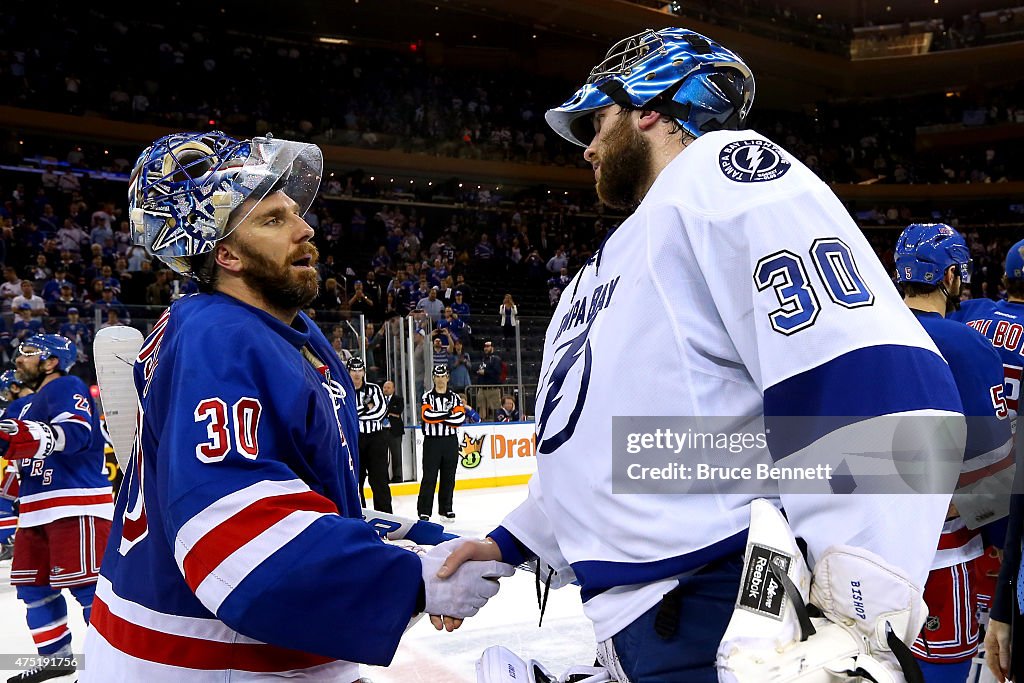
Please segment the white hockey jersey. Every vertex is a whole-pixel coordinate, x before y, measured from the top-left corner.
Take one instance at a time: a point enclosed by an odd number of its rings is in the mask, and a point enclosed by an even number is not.
[[[807,416],[809,428],[795,443],[770,443],[769,463],[856,421],[897,414],[946,416],[958,427],[934,438],[962,455],[962,410],[948,365],[902,301],[868,243],[831,190],[793,157],[760,135],[749,130],[707,133],[691,144],[660,174],[637,210],[610,237],[562,295],[546,335],[537,405],[538,474],[530,481],[528,498],[492,533],[508,561],[525,547],[581,583],[585,609],[599,641],[609,638],[657,603],[676,583],[673,578],[744,548],[751,495],[612,494],[612,417],[633,415],[696,416]],[[807,495],[774,495],[785,508],[796,533],[807,541],[812,559],[834,544],[863,546],[898,566],[923,586],[943,523],[949,496]]]

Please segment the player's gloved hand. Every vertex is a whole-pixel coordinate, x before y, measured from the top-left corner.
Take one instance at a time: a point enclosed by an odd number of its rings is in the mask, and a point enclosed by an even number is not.
[[[438,574],[447,559],[453,545],[465,541],[449,541],[431,549],[421,557],[423,578],[425,589],[425,612],[432,615],[431,621],[439,631],[443,627],[450,632],[458,627],[463,619],[475,615],[485,603],[499,591],[497,578],[511,576],[515,570],[513,566],[494,560],[465,562],[453,571],[446,572],[441,578]],[[442,622],[440,616],[449,617]]]
[[[46,423],[37,421],[12,419],[0,419],[0,456],[13,460],[28,458],[45,458],[53,452],[56,446],[56,435],[53,427]]]

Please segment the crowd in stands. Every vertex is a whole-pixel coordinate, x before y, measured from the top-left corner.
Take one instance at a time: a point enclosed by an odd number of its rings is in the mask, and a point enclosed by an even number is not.
[[[52,18],[42,27],[30,12],[11,11],[0,18],[0,104],[161,124],[168,127],[200,130],[218,127],[242,136],[272,132],[279,137],[329,144],[545,164],[586,166],[580,151],[551,133],[543,120],[543,111],[565,99],[578,84],[537,77],[511,69],[497,71],[432,64],[415,52],[283,40],[262,36],[230,41],[213,40],[213,28],[155,27],[95,10]],[[754,108],[751,125],[794,152],[826,180],[838,182],[882,181],[899,183],[990,182],[1024,177],[1019,146],[989,146],[970,152],[939,150],[929,153],[917,149],[918,128],[940,124],[972,126],[1005,123],[1024,124],[1024,92],[1019,88],[917,97],[898,102],[823,105],[809,113],[784,113]],[[802,20],[787,8],[749,0],[734,0],[743,13],[778,15],[783,25]],[[284,83],[302,97],[268,97],[266,83]],[[113,154],[102,160],[107,168],[126,171],[132,156]],[[110,65],[133,63],[131,74]],[[687,4],[718,6],[698,0]]]
[[[1011,88],[918,96],[902,100],[821,105],[808,113],[753,110],[750,125],[787,149],[828,182],[847,183],[877,182],[898,184],[945,183],[985,183],[1024,179],[1024,163],[1021,156],[1023,135],[1013,140],[966,146],[956,146],[956,133],[978,127],[1007,125],[1024,127],[1024,88],[1017,86]],[[930,150],[920,149],[919,136],[936,130],[947,133],[947,145]]]
[[[870,36],[873,40],[883,41],[912,34],[931,33],[930,51],[960,49],[1020,39],[1024,29],[1024,13],[1010,1],[1004,9],[982,12],[978,9],[951,11],[942,6],[921,4],[911,9],[893,3],[886,15],[872,18],[857,17],[852,22],[825,2],[811,11],[770,0],[631,0],[635,3],[670,12],[678,16],[820,51],[846,55],[854,27],[858,25],[857,36]],[[876,27],[881,30],[865,31]]]
[[[549,103],[566,99],[573,86],[515,71],[485,72],[427,64],[420,54],[283,40],[266,36],[246,36],[230,41],[215,40],[216,30],[189,24],[155,26],[119,15],[104,15],[100,9],[45,18],[45,25],[26,8],[27,0],[10,0],[24,10],[7,12],[0,19],[0,104],[153,123],[177,128],[204,129],[216,124],[243,136],[271,131],[279,137],[350,146],[432,152],[442,155],[565,164],[570,147],[548,131],[542,116]],[[289,96],[269,97],[267,83],[287,84]],[[112,65],[132,63],[131,73]]]

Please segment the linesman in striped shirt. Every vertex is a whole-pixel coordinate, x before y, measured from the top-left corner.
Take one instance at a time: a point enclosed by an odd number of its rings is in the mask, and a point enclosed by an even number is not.
[[[438,493],[438,508],[443,522],[456,519],[452,504],[458,460],[458,447],[457,428],[464,423],[466,417],[462,399],[458,394],[448,389],[449,375],[446,365],[435,365],[432,374],[434,388],[424,393],[421,402],[421,413],[423,437],[423,474],[417,504],[418,513],[421,520],[429,520],[432,511],[434,490],[440,471],[440,483]]]
[[[356,402],[359,421],[359,490],[362,506],[366,507],[364,484],[368,478],[372,492],[374,509],[383,512],[392,513],[392,502],[389,484],[389,460],[385,421],[387,402],[379,385],[365,381],[365,366],[362,358],[354,357],[347,361],[346,365],[356,390]]]

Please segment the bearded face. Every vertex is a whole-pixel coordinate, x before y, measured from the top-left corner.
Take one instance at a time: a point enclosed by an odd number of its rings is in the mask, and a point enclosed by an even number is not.
[[[652,170],[651,149],[649,141],[632,125],[629,112],[606,116],[607,125],[595,147],[592,163],[596,163],[596,191],[600,200],[611,208],[630,211],[638,206],[650,184]]]
[[[260,293],[267,302],[276,308],[284,310],[291,310],[304,308],[310,304],[319,293],[319,275],[314,267],[318,261],[319,255],[316,247],[308,242],[297,245],[295,249],[284,258],[274,258],[265,254],[249,245],[243,240],[239,240],[235,246],[245,259],[245,265],[241,273],[241,278],[249,288]]]

